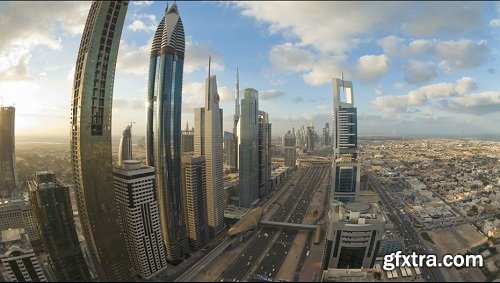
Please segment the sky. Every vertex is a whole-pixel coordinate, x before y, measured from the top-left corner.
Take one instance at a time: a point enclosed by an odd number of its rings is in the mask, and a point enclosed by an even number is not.
[[[313,124],[319,133],[326,122],[332,123],[332,77],[353,81],[354,101],[358,109],[358,135],[500,135],[500,67],[498,56],[500,41],[500,2],[494,2],[277,2],[259,1],[251,2],[177,1],[186,36],[186,47],[183,84],[182,125],[193,124],[193,109],[204,105],[204,83],[207,75],[208,57],[212,57],[212,74],[216,75],[226,131],[232,131],[237,66],[240,73],[240,89],[252,87],[259,91],[259,107],[270,114],[273,136],[281,135],[292,128]],[[4,106],[16,105],[16,135],[21,136],[69,137],[70,126],[71,88],[78,49],[90,2],[2,2],[0,6],[0,91]],[[143,136],[145,131],[145,104],[147,85],[148,61],[153,33],[164,15],[167,1],[130,1],[119,48],[113,98],[113,136],[119,136],[128,123],[134,121],[133,135]]]

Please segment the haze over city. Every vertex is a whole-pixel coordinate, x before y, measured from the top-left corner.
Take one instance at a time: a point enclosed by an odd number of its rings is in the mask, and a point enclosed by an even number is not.
[[[452,135],[457,136],[496,135],[500,130],[500,95],[496,78],[498,70],[498,49],[500,38],[500,5],[495,2],[370,2],[366,3],[346,2],[181,2],[186,35],[186,52],[183,88],[182,125],[193,124],[193,108],[203,106],[204,80],[207,74],[208,56],[212,55],[212,71],[217,77],[224,113],[224,129],[230,132],[234,110],[235,78],[237,65],[240,71],[240,88],[252,87],[260,91],[261,109],[272,113],[273,135],[280,135],[290,128],[312,123],[318,127],[330,119],[332,110],[331,78],[343,74],[345,79],[353,81],[356,87],[360,135]],[[18,136],[68,136],[71,89],[76,53],[90,2],[1,2],[0,13],[2,28],[9,31],[0,38],[0,90],[4,105],[16,105],[16,132]],[[144,135],[148,58],[153,33],[164,12],[165,2],[132,1],[125,22],[119,50],[114,88],[113,117],[113,136],[118,136],[128,121],[135,121],[134,135]]]

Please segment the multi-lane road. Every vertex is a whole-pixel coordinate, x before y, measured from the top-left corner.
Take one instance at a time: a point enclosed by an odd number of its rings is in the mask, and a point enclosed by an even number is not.
[[[224,281],[261,280],[272,280],[278,272],[291,246],[296,234],[296,231],[284,231],[280,229],[265,228],[261,228],[256,231],[254,235],[238,257],[222,274],[219,279]],[[309,167],[305,168],[298,168],[299,180],[286,200],[272,216],[271,221],[297,223],[301,223],[307,211],[310,202],[315,191],[324,177],[328,172],[329,167]]]
[[[409,253],[414,251],[418,254],[429,254],[424,244],[418,235],[418,233],[410,223],[407,214],[400,212],[404,210],[404,205],[400,202],[394,199],[388,194],[386,189],[382,186],[376,177],[370,171],[368,174],[368,181],[381,198],[382,203],[389,212],[392,221],[401,233],[406,248]],[[427,281],[432,279],[436,282],[444,282],[445,278],[437,268],[427,268],[425,267],[421,269],[422,271],[422,275]]]

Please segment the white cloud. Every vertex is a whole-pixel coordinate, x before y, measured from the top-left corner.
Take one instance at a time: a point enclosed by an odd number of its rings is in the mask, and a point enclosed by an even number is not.
[[[476,84],[472,78],[464,77],[453,83],[441,83],[433,84],[421,87],[417,90],[413,90],[404,95],[390,96],[380,96],[375,98],[374,103],[375,107],[382,110],[386,113],[403,113],[408,112],[411,107],[421,107],[436,99],[452,97],[459,97],[468,95],[473,90],[476,88]]]
[[[153,1],[131,1],[132,6],[133,5],[140,6],[149,6],[153,4]]]
[[[404,74],[405,79],[408,83],[415,84],[426,83],[437,77],[437,74],[434,68],[431,64],[426,63],[416,60],[410,60],[405,68],[405,76]]]
[[[489,92],[485,92],[474,94],[469,95],[465,97],[459,97],[455,99],[448,101],[442,101],[441,106],[445,109],[460,113],[469,113],[481,116],[495,112],[500,112],[500,91],[491,91]]]
[[[482,40],[476,43],[470,40],[463,40],[457,41],[447,41],[439,42],[436,46],[436,52],[438,57],[442,59],[439,66],[447,70],[468,69],[479,66],[486,61],[489,49],[485,40]]]
[[[17,54],[13,53],[6,55],[0,56],[0,81],[10,81],[31,80],[32,78],[28,73],[28,68],[29,62],[32,56],[28,51],[23,51]]]
[[[393,87],[397,89],[401,89],[407,86],[407,84],[403,82],[397,82],[399,83],[395,83],[394,82]]]
[[[157,28],[159,23],[157,23],[156,18],[156,16],[151,14],[143,14],[139,15],[135,14],[134,13],[133,18],[134,19],[132,23],[128,25],[128,29],[129,29],[135,32],[140,31],[150,33],[154,32]]]
[[[139,47],[134,44],[135,43],[130,44],[123,40],[120,41],[120,44],[117,61],[117,71],[120,72],[142,76],[146,76],[148,72],[149,60],[149,53],[151,48],[152,40],[150,39],[147,44]]]
[[[290,43],[283,43],[285,44],[277,45],[273,46],[270,52],[270,60],[273,65],[277,68],[282,70],[299,71],[304,71],[309,70],[313,67],[314,59],[312,53],[294,44]]]
[[[385,72],[389,69],[390,63],[388,57],[384,54],[382,55],[365,55],[359,58],[357,68],[357,75],[360,80],[367,82],[373,82],[379,80]]]
[[[489,23],[489,27],[490,26],[494,28],[499,28],[500,26],[500,19],[493,19],[495,20],[491,20]]]
[[[212,49],[212,47],[206,44],[200,43],[192,40],[192,37],[188,36],[186,38],[186,52],[184,66],[184,71],[188,73],[209,68],[208,67],[208,60],[211,55],[211,67],[212,71],[224,71],[224,66],[222,62],[222,59],[216,51]]]

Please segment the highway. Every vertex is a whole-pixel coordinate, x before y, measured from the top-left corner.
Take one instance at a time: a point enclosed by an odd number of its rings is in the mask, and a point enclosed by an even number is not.
[[[386,190],[380,183],[376,177],[370,172],[368,172],[368,180],[372,187],[379,195],[384,206],[390,213],[391,220],[401,233],[407,252],[412,252],[414,251],[418,254],[429,254],[424,244],[420,238],[417,231],[415,231],[412,225],[406,219],[408,219],[406,215],[402,215],[401,210],[404,209],[402,204],[398,201],[394,201],[392,197],[388,194]],[[429,280],[434,279],[435,282],[444,282],[445,278],[437,268],[432,268],[422,267],[422,275],[425,280]],[[402,217],[407,218],[403,221]]]
[[[262,281],[268,280],[277,273],[292,242],[296,232],[292,231],[290,232],[277,230],[270,228],[260,228],[255,233],[253,237],[248,240],[250,241],[238,257],[222,274],[219,280],[228,281],[239,281],[246,280],[249,275],[249,271],[253,269],[258,262],[262,261],[267,263],[259,265],[256,269],[255,274]],[[294,223],[301,223],[303,218],[300,218],[300,213],[305,214],[312,194],[316,188],[322,174],[327,172],[325,167],[308,167],[306,168],[299,168],[297,173],[299,176],[298,181],[287,199],[273,215],[270,221],[285,222],[289,220]],[[270,253],[265,253],[266,249],[279,243],[280,247],[271,248]],[[248,280],[252,280],[253,276]]]
[[[191,282],[194,277],[216,259],[217,259],[219,255],[231,245],[234,241],[238,241],[238,237],[233,237],[225,236],[221,242],[218,246],[211,250],[202,258],[195,263],[174,280],[174,282]],[[291,175],[285,182],[272,198],[269,199],[263,206],[265,211],[270,205],[274,203],[279,196],[285,191],[286,191],[291,184],[300,177],[298,171],[291,173]]]

